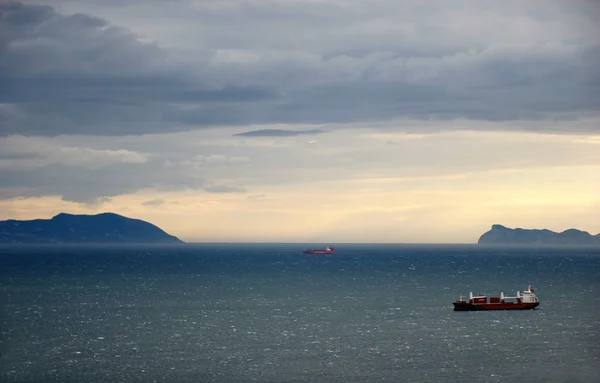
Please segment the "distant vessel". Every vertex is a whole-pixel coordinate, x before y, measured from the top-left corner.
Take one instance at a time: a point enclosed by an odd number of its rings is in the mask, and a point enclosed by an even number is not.
[[[324,249],[304,249],[303,252],[305,254],[333,254],[334,252],[334,248],[333,246],[329,246]]]
[[[539,299],[535,294],[533,289],[529,285],[528,289],[520,293],[518,290],[515,297],[504,296],[504,293],[500,293],[500,297],[490,297],[489,301],[487,295],[474,296],[472,292],[469,293],[469,302],[466,301],[462,295],[456,302],[453,302],[454,307],[454,311],[468,311],[491,310],[524,310],[533,309],[539,305]]]

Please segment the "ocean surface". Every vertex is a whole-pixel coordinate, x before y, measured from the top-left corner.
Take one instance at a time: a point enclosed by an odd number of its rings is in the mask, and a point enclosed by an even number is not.
[[[0,382],[475,382],[600,382],[600,248],[557,248],[487,247],[472,245],[337,245],[335,255],[304,255],[300,251],[306,244],[194,244],[170,247],[134,246],[113,247],[57,246],[0,246]],[[452,301],[468,292],[512,295],[532,284],[542,304],[534,311],[453,312]]]

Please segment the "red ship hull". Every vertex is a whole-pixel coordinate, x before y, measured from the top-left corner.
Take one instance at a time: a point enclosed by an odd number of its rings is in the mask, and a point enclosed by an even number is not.
[[[526,310],[533,309],[539,305],[539,302],[529,303],[521,303],[523,302],[515,303],[483,303],[477,304],[465,302],[453,302],[454,307],[454,311],[470,311],[493,310]]]
[[[308,254],[333,254],[334,252],[335,251],[321,250],[303,250],[303,253]]]

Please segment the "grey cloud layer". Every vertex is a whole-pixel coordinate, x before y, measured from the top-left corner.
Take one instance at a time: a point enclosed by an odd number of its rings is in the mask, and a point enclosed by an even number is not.
[[[314,135],[324,133],[324,131],[318,129],[314,129],[301,131],[296,131],[281,129],[262,129],[258,130],[255,130],[239,133],[234,134],[234,136],[251,137],[290,137],[306,135]]]
[[[13,166],[7,169],[0,169],[1,178],[0,183],[0,198],[33,197],[52,195],[60,195],[64,200],[83,203],[94,203],[107,197],[111,197],[135,192],[141,189],[150,188],[157,190],[167,190],[202,189],[205,185],[205,181],[198,175],[186,168],[175,168],[167,165],[163,159],[159,157],[142,162],[111,161],[91,168],[73,161],[54,162],[44,166],[29,167],[26,160],[12,160]],[[213,186],[207,183],[206,187]]]
[[[111,197],[146,189],[162,191],[202,190],[214,193],[247,192],[257,194],[274,185],[292,187],[324,182],[365,179],[364,187],[376,187],[368,178],[402,178],[416,187],[430,179],[526,168],[542,168],[562,166],[598,166],[600,141],[583,137],[579,140],[550,135],[506,135],[498,133],[474,134],[470,132],[426,134],[375,133],[371,130],[353,130],[322,132],[315,141],[311,135],[245,137],[235,135],[241,128],[154,135],[118,137],[64,136],[55,138],[29,137],[0,138],[0,198],[57,195],[68,201],[94,203]],[[158,206],[162,201],[149,199],[145,206]],[[493,125],[511,125],[511,123],[487,123]],[[499,129],[515,129],[508,126]]]
[[[62,13],[49,6],[4,2],[0,6],[0,134],[84,134],[117,135],[190,130],[213,126],[282,123],[325,123],[386,120],[396,118],[439,119],[467,118],[487,120],[578,118],[600,111],[600,52],[597,2],[547,2],[543,8],[521,2],[416,2],[362,1],[337,2],[265,1],[180,1],[167,9],[155,2],[83,2],[51,1],[47,3],[68,10]],[[132,31],[158,41],[151,44]],[[90,13],[69,13],[69,9]]]

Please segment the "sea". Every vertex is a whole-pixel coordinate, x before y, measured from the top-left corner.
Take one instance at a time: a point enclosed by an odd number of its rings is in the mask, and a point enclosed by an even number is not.
[[[190,244],[174,246],[129,245],[125,246],[0,246],[0,382],[359,382],[600,382],[600,247],[535,247],[456,245],[337,244],[334,255],[311,255],[300,252],[310,244]],[[462,295],[472,293],[514,295],[532,285],[542,304],[535,310],[516,311],[454,312],[452,302]]]

